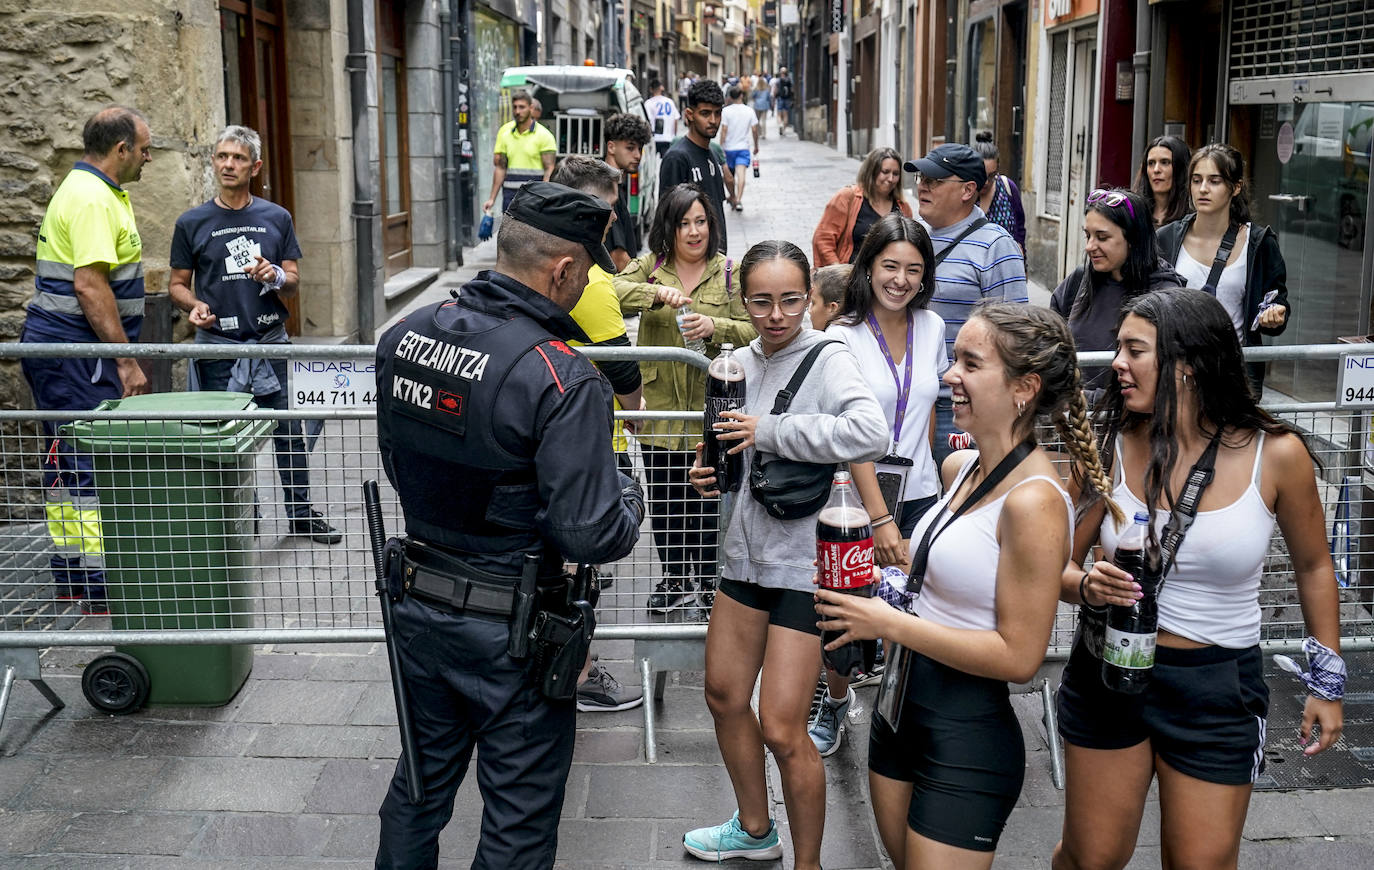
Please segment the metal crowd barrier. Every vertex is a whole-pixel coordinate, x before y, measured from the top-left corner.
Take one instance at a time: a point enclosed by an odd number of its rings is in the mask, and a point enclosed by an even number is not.
[[[0,411],[0,725],[13,680],[30,679],[56,707],[61,700],[42,682],[39,651],[54,646],[168,645],[241,643],[376,642],[382,639],[360,492],[362,480],[380,480],[388,530],[402,529],[398,505],[380,466],[372,408],[221,413]],[[270,437],[247,458],[254,494],[219,485],[203,471],[213,457],[186,454],[174,457],[154,447],[124,458],[159,463],[163,471],[146,479],[166,503],[199,503],[226,515],[256,503],[254,530],[230,537],[193,515],[168,528],[139,533],[171,536],[157,547],[161,561],[142,570],[138,592],[124,593],[114,616],[92,614],[84,603],[61,595],[49,563],[54,551],[44,516],[41,476],[51,445],[39,427],[41,421],[99,420],[124,426],[212,420],[273,421],[305,426],[309,480],[311,506],[342,533],[342,542],[331,546],[294,532],[285,510]],[[598,639],[632,640],[644,690],[660,699],[667,670],[702,668],[710,589],[665,613],[650,612],[649,599],[666,573],[700,578],[714,574],[716,503],[668,496],[650,485],[648,514],[639,544],[629,556],[601,568],[606,582],[599,609]],[[1374,649],[1374,473],[1368,415],[1326,403],[1269,404],[1270,411],[1302,429],[1321,465],[1317,478],[1341,591],[1343,646]],[[108,356],[169,359],[284,358],[291,360],[372,360],[372,346],[236,345],[0,345],[0,358]],[[1274,650],[1296,650],[1304,634],[1289,557],[1277,531],[1262,578],[1263,643]],[[679,348],[587,348],[591,359],[671,360],[705,368],[705,358]],[[1349,345],[1251,349],[1251,359],[1331,359],[1351,350]],[[1074,607],[1060,606],[1047,659],[1049,668],[1067,659],[1074,627]],[[646,456],[653,467],[689,465],[689,455],[645,450],[631,437],[627,456],[643,481]],[[700,415],[693,413],[618,412],[624,421],[683,420],[700,433]],[[655,761],[654,704],[644,704],[646,759]],[[224,585],[213,577],[225,565],[248,570],[249,583]],[[1047,735],[1054,735],[1048,680],[1044,673],[1028,687],[1045,697]],[[655,524],[683,532],[663,551],[656,545]],[[135,511],[137,505],[114,503],[102,492],[102,509]],[[1084,364],[1105,364],[1110,353],[1079,354]],[[174,601],[155,594],[175,587]],[[121,611],[140,613],[137,620],[121,619]]]

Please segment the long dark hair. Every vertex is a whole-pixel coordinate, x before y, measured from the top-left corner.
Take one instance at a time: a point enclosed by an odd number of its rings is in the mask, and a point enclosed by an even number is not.
[[[1214,143],[1202,147],[1193,154],[1189,167],[1189,177],[1191,185],[1191,177],[1200,161],[1204,159],[1211,160],[1225,183],[1232,186],[1235,192],[1230,200],[1230,219],[1233,223],[1242,224],[1250,220],[1249,192],[1244,177],[1244,159],[1241,153],[1231,145],[1223,143]]]
[[[888,245],[899,242],[907,242],[916,247],[924,263],[920,289],[908,304],[908,309],[912,311],[926,308],[935,290],[935,268],[933,247],[927,231],[916,221],[897,213],[889,213],[873,224],[859,249],[850,277],[846,293],[846,307],[841,322],[851,325],[863,322],[873,310],[874,300],[871,278],[871,269],[874,262]]]
[[[766,240],[755,244],[746,253],[739,263],[739,275],[741,295],[747,294],[751,274],[755,268],[762,263],[780,259],[789,261],[801,272],[807,293],[810,293],[812,285],[810,263],[805,253],[793,243],[783,240]]]
[[[711,200],[702,188],[692,183],[683,183],[673,187],[660,197],[649,234],[648,244],[652,253],[669,262],[673,261],[675,254],[675,245],[678,225],[694,203],[700,203],[705,211],[709,232],[705,259],[710,260],[720,251],[721,243],[719,219]]]
[[[1148,174],[1149,152],[1155,148],[1165,148],[1170,152],[1172,163],[1172,182],[1165,213],[1161,225],[1179,220],[1188,213],[1190,205],[1189,181],[1190,171],[1190,151],[1186,143],[1174,136],[1164,135],[1151,140],[1145,150],[1132,188],[1150,204],[1150,215],[1154,210],[1154,197]]]
[[[1124,298],[1128,300],[1149,290],[1151,275],[1159,268],[1160,251],[1152,218],[1153,200],[1121,188],[1110,188],[1107,192],[1122,194],[1127,200],[1116,206],[1108,205],[1105,199],[1099,199],[1086,205],[1085,213],[1097,212],[1121,229],[1128,247],[1127,259],[1121,267]],[[1096,292],[1110,278],[1109,274],[1096,272],[1085,254],[1082,278],[1069,315],[1069,320],[1076,320],[1086,315],[1091,309]]]
[[[1224,441],[1229,447],[1241,447],[1257,432],[1301,435],[1294,427],[1275,418],[1259,407],[1248,381],[1241,347],[1229,315],[1214,296],[1194,288],[1168,288],[1144,294],[1125,304],[1117,323],[1118,330],[1127,315],[1136,315],[1156,328],[1155,351],[1158,368],[1153,411],[1147,415],[1126,411],[1116,370],[1113,371],[1095,420],[1106,428],[1102,454],[1110,459],[1118,434],[1147,425],[1150,453],[1145,476],[1145,503],[1154,507],[1163,495],[1170,510],[1174,505],[1174,496],[1166,488],[1178,460],[1179,444],[1176,373],[1183,366],[1190,368],[1191,393],[1196,397],[1198,420],[1208,437],[1231,426],[1235,434],[1234,442]]]

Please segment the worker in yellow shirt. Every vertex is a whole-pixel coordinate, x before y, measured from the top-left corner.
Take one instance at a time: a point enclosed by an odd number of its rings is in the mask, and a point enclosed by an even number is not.
[[[503,213],[518,189],[530,181],[549,180],[555,166],[557,147],[553,134],[535,119],[531,110],[532,101],[528,92],[519,89],[511,98],[513,120],[502,125],[497,132],[494,150],[494,172],[492,189],[488,199],[483,205],[483,212],[490,212],[494,204],[498,191],[502,193],[502,207]]]

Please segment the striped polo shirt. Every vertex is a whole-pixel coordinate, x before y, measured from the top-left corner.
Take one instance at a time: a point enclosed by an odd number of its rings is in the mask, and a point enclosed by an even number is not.
[[[35,293],[26,313],[25,340],[75,341],[99,342],[79,304],[74,287],[75,269],[104,262],[109,268],[109,281],[128,340],[137,341],[143,317],[145,288],[141,256],[142,246],[128,192],[89,163],[78,161],[54,193],[40,227],[36,250]]]
[[[946,324],[946,350],[951,359],[954,339],[976,305],[984,301],[1028,302],[1024,254],[1006,228],[990,221],[960,241],[936,269],[936,289],[929,306]],[[986,216],[975,204],[969,217],[947,227],[929,229],[933,247],[938,256],[973,222]]]

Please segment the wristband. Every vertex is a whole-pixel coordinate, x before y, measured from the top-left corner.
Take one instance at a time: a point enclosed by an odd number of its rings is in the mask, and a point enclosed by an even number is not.
[[[1340,655],[1311,636],[1304,639],[1302,647],[1307,659],[1308,671],[1304,671],[1292,658],[1284,655],[1274,655],[1273,660],[1281,669],[1294,674],[1305,684],[1308,694],[1330,701],[1342,700],[1347,676],[1347,666]]]
[[[871,522],[871,527],[873,531],[884,525],[894,522],[894,518],[889,514],[872,521]]]
[[[1083,605],[1091,607],[1086,600],[1085,591],[1086,583],[1090,576],[1089,572],[1085,571],[1080,579],[1079,590],[1080,601]]]

